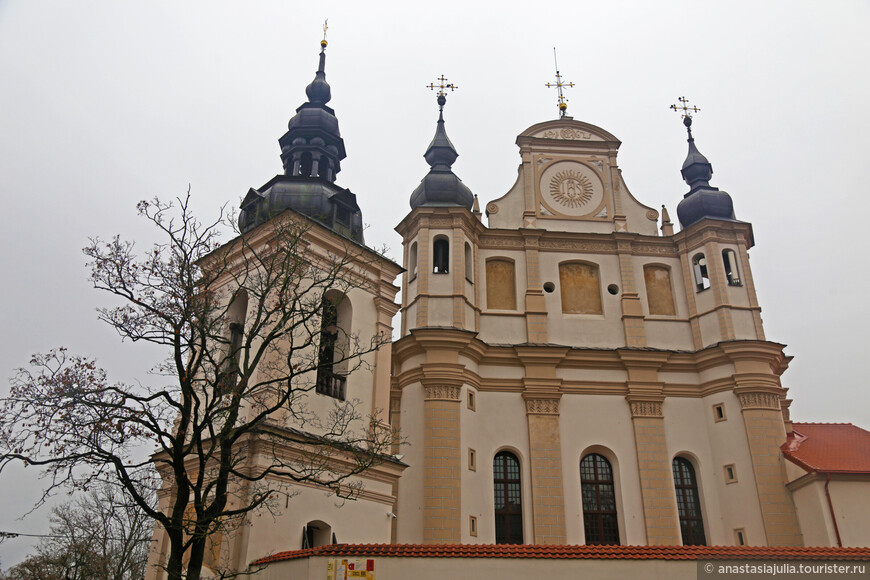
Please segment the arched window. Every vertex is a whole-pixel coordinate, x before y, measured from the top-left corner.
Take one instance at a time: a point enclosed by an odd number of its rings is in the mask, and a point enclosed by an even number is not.
[[[648,302],[649,315],[675,315],[675,308],[669,268],[663,266],[653,265],[645,265],[643,269],[644,273],[644,278]]]
[[[348,362],[347,353],[351,314],[350,301],[342,295],[336,293],[323,297],[321,315],[321,327],[319,339],[318,361],[316,385],[315,392],[339,399],[344,400],[346,388],[346,374]]]
[[[598,265],[583,263],[564,263],[559,265],[559,276],[560,280],[562,309],[563,313],[598,314],[602,314],[602,307]]]
[[[486,261],[487,309],[516,310],[516,297],[515,266],[513,261],[505,259],[491,259]]]
[[[710,287],[710,283],[706,259],[703,253],[698,253],[693,258],[693,269],[696,286],[697,291],[701,291]]]
[[[409,252],[408,264],[409,280],[415,280],[417,273],[417,243],[413,242],[410,247]]]
[[[581,487],[586,544],[608,544],[619,545],[619,539],[614,481],[612,468],[610,462],[602,455],[593,453],[584,457],[580,463]]]
[[[222,391],[226,392],[236,386],[240,370],[241,358],[243,349],[244,329],[248,304],[248,295],[244,289],[240,289],[235,294],[227,310],[227,316],[229,335],[227,357],[223,365],[225,374],[220,382]]]
[[[307,523],[303,528],[302,549],[313,548],[337,543],[335,536],[329,524],[319,520],[315,520]]]
[[[464,246],[465,275],[466,279],[470,282],[473,282],[473,273],[472,250],[470,244],[466,242]]]
[[[311,176],[313,160],[312,162],[312,156],[310,152],[304,152],[301,157],[300,169],[299,175],[305,177]]]
[[[676,457],[672,464],[679,519],[683,545],[706,545],[702,514],[695,471],[691,463],[686,458]]]
[[[433,273],[438,274],[445,274],[449,273],[449,239],[445,236],[441,235],[435,237],[433,245]]]
[[[493,475],[495,498],[495,516],[496,544],[523,544],[520,464],[516,456],[509,452],[503,451],[496,454],[493,463]]]
[[[730,249],[724,249],[722,253],[726,276],[729,286],[741,286],[737,257],[736,253]]]

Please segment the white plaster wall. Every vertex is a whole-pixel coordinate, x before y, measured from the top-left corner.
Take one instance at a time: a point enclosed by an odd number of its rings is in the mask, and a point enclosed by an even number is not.
[[[708,545],[735,545],[734,529],[744,528],[749,544],[762,545],[766,542],[748,447],[738,401],[732,393],[717,393],[703,399],[668,397],[663,408],[669,457],[684,456],[692,462],[698,479]],[[724,465],[733,464],[737,467],[738,483],[725,484]],[[714,422],[713,404],[725,404],[726,421]]]
[[[480,320],[480,339],[489,344],[521,344],[527,342],[526,325],[525,317],[520,315],[504,315],[482,314]]]
[[[699,316],[699,324],[701,332],[702,343],[705,347],[722,341],[718,317],[715,311]],[[708,295],[713,293],[708,291]]]
[[[519,393],[498,393],[482,391],[477,393],[476,411],[468,411],[464,397],[461,403],[460,422],[462,449],[462,543],[495,544],[494,496],[492,463],[496,452],[507,450],[515,454],[520,462],[522,477],[522,503],[524,526],[524,543],[534,543],[531,490],[531,478],[525,405]],[[470,472],[467,468],[467,450],[470,446],[477,451],[477,472]],[[473,539],[468,532],[468,515],[478,516],[478,537]]]
[[[585,544],[579,466],[583,455],[588,452],[599,452],[610,459],[614,470],[620,538],[622,545],[642,545],[646,543],[646,536],[633,426],[629,407],[623,396],[587,395],[564,395],[560,403],[560,431],[562,451],[563,483],[567,544]]]
[[[792,495],[796,508],[805,546],[816,547],[827,547],[836,546],[836,534],[834,530],[824,491],[824,482],[813,482],[794,491]]]
[[[401,404],[401,435],[405,442],[399,452],[404,455],[402,461],[409,466],[403,473],[399,482],[397,532],[397,542],[402,543],[413,543],[418,544],[423,542],[423,467],[424,449],[423,445],[424,435],[424,393],[422,385],[418,383],[403,388]],[[412,368],[412,362],[408,361],[405,368]]]
[[[747,310],[739,310],[731,309],[731,315],[736,339],[741,339],[754,340],[758,338],[755,327],[755,323],[751,311]]]
[[[438,297],[430,296],[428,303],[428,323],[424,326],[435,327],[453,327],[453,297]]]
[[[679,350],[694,350],[694,345],[690,323],[683,321],[661,319],[657,317],[652,318],[647,317],[645,321],[645,329],[647,342],[647,346],[651,348]]]
[[[870,481],[848,481],[832,480],[829,486],[829,490],[843,546],[852,547],[870,547]]]
[[[299,493],[290,499],[288,507],[284,508],[284,500],[280,498],[276,515],[260,513],[249,516],[254,524],[248,528],[247,550],[242,554],[242,562],[247,562],[282,551],[301,549],[303,526],[310,521],[320,520],[330,525],[339,543],[389,543],[391,531],[391,520],[387,515],[391,506],[365,499],[343,501],[320,489],[297,486]],[[366,489],[389,493],[390,486],[382,483],[365,480]]]
[[[540,275],[543,282],[552,281],[556,287],[554,292],[544,294],[548,315],[548,330],[550,343],[583,347],[612,348],[625,346],[625,339],[621,318],[622,314],[620,302],[622,289],[617,256],[593,254],[573,254],[558,252],[540,252]],[[599,266],[600,293],[603,314],[563,314],[561,302],[561,291],[558,268],[560,263],[578,260],[594,264]],[[616,295],[611,295],[607,290],[608,284],[616,284],[620,290]]]
[[[515,229],[522,227],[522,217],[524,209],[523,183],[524,177],[524,165],[520,164],[518,168],[518,176],[516,181],[509,191],[505,195],[490,202],[497,204],[498,209],[497,213],[487,215],[488,227],[492,228]]]
[[[622,369],[606,369],[584,368],[572,368],[556,367],[556,376],[566,381],[580,381],[602,383],[623,382],[627,380],[628,376],[626,371]]]

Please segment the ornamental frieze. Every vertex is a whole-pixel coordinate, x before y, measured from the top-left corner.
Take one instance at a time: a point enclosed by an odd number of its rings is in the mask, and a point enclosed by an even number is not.
[[[482,236],[480,240],[480,246],[483,248],[504,248],[523,249],[524,245],[524,241],[522,239],[513,237],[491,236]]]
[[[578,251],[599,252],[612,252],[616,249],[614,244],[610,242],[603,242],[584,240],[562,240],[542,239],[540,245],[541,249]]]
[[[662,402],[658,401],[631,401],[630,403],[631,413],[632,417],[663,417],[662,406]]]
[[[633,254],[638,255],[638,254],[653,255],[668,255],[676,257],[677,253],[677,249],[672,246],[647,244],[639,243],[633,243],[632,248]]]
[[[535,137],[541,137],[549,139],[570,140],[589,140],[593,139],[592,133],[568,127],[558,129],[551,129],[535,135]]]
[[[459,401],[460,395],[460,387],[445,385],[437,385],[433,386],[425,386],[425,400],[444,400]]]
[[[552,398],[546,398],[544,399],[526,399],[526,406],[527,414],[534,414],[555,415],[559,415],[559,400]]]
[[[739,398],[742,409],[766,409],[779,411],[780,407],[779,396],[771,393],[740,393]]]

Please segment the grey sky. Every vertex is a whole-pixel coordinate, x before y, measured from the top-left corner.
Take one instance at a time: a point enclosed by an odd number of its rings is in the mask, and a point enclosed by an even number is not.
[[[323,18],[329,18],[327,75],[348,153],[337,182],[359,196],[370,245],[388,245],[393,258],[400,256],[400,238],[392,229],[409,210],[408,196],[428,169],[422,155],[435,130],[435,95],[423,87],[443,73],[461,88],[447,97],[447,132],[461,155],[453,168],[484,204],[504,194],[516,179],[516,135],[532,124],[556,117],[554,90],[543,86],[554,77],[552,47],[557,46],[563,78],[578,85],[567,91],[570,115],[608,130],[623,142],[618,161],[629,188],[640,201],[654,207],[666,204],[672,215],[686,188],[678,173],[686,151],[684,128],[668,106],[683,94],[702,109],[693,127],[698,147],[714,165],[713,185],[730,192],[738,218],[753,223],[757,246],[749,252],[768,339],[785,343],[795,359],[783,380],[794,400],[792,418],[805,421],[849,421],[870,429],[870,401],[862,368],[868,345],[868,221],[867,171],[870,89],[870,3],[857,1],[821,2],[436,2],[224,2],[0,1],[0,186],[6,206],[0,258],[4,277],[0,371],[7,377],[33,353],[61,345],[97,357],[116,379],[143,377],[156,353],[119,341],[93,311],[107,299],[89,288],[81,250],[89,237],[121,234],[146,246],[152,234],[134,211],[138,199],[183,195],[189,183],[200,215],[209,219],[223,203],[235,206],[250,186],[258,187],[281,170],[277,144],[315,71]],[[44,531],[46,509],[20,523],[38,484],[30,475],[4,474],[1,531]],[[24,539],[0,544],[0,561],[6,567],[24,555]]]

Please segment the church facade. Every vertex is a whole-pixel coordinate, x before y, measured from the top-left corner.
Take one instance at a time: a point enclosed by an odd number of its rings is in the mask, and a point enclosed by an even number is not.
[[[870,516],[865,499],[870,488],[870,433],[856,427],[792,423],[781,377],[790,362],[783,345],[766,340],[748,254],[754,243],[752,225],[737,218],[731,196],[711,185],[712,165],[696,147],[687,110],[688,154],[681,171],[689,189],[676,211],[681,228],[676,231],[667,212],[644,204],[630,193],[617,162],[620,140],[603,129],[566,116],[529,127],[517,137],[520,163],[516,184],[503,196],[482,204],[451,170],[458,153],[447,136],[442,92],[435,136],[424,155],[431,169],[410,196],[410,211],[396,228],[402,239],[402,267],[372,254],[371,282],[334,300],[338,316],[363,337],[392,332],[392,315],[401,312],[397,339],[371,356],[371,372],[340,376],[342,389],[310,392],[311,405],[323,407],[353,391],[396,436],[395,455],[359,478],[364,491],[339,507],[317,487],[305,486],[276,517],[255,519],[213,551],[212,566],[242,569],[255,560],[283,552],[334,544],[466,544],[784,547],[811,546],[870,546]],[[285,173],[246,195],[239,223],[246,235],[288,211],[312,221],[316,247],[337,248],[349,240],[363,249],[361,212],[352,193],[334,184],[344,149],[329,99],[323,50],[319,70],[281,143]],[[396,303],[395,277],[400,275],[401,303]],[[265,574],[281,563],[273,558]]]

